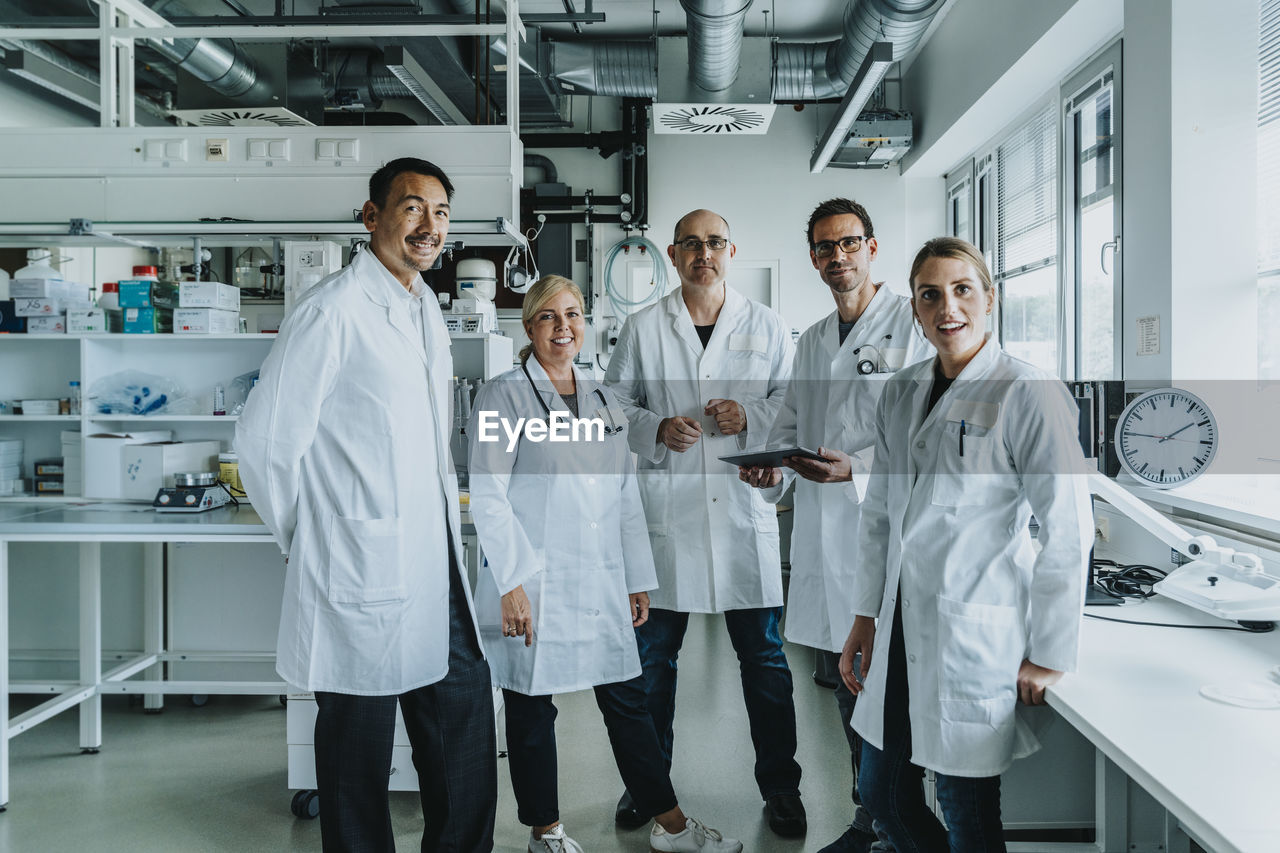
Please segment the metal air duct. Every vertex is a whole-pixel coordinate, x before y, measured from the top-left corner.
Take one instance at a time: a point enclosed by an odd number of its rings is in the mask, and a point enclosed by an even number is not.
[[[658,89],[657,52],[653,41],[562,42],[555,42],[552,57],[552,74],[563,88],[571,92],[616,97],[656,98]]]
[[[845,11],[842,36],[839,40],[823,43],[779,43],[775,51],[773,98],[774,102],[790,102],[842,98],[874,42],[887,41],[894,45],[893,60],[898,62],[915,48],[946,0],[851,0]]]
[[[732,86],[738,72],[743,34],[743,22],[753,0],[680,0],[687,17],[689,71],[692,81],[699,87],[710,92],[720,92]]]
[[[197,39],[174,39],[168,42],[157,39],[149,42],[154,49],[217,92],[228,97],[240,97],[250,92],[257,81],[257,73],[253,62],[244,54],[239,45],[228,39],[201,38]],[[160,15],[171,14],[179,18],[194,15],[191,11],[177,0],[148,0],[147,5]]]

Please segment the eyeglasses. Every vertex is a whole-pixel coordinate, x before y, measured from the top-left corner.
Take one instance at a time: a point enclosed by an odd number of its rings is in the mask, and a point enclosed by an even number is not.
[[[813,249],[815,255],[820,258],[825,258],[833,255],[837,245],[843,253],[850,254],[860,251],[865,241],[871,239],[864,235],[844,236],[836,241],[823,241],[816,243]]]
[[[703,241],[693,237],[689,237],[675,243],[683,250],[691,253],[700,252],[704,245],[709,249],[713,251],[720,251],[725,249],[730,244],[727,239],[719,237],[713,237]]]

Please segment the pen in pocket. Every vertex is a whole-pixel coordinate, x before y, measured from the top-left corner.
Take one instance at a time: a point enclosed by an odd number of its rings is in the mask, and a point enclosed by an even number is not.
[[[964,457],[964,439],[966,431],[966,424],[963,418],[960,423],[959,434],[959,456]]]

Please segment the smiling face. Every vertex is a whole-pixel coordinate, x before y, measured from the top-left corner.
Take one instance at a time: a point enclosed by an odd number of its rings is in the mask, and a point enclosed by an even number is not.
[[[554,295],[536,311],[532,319],[525,323],[525,331],[531,342],[534,354],[543,365],[565,365],[577,355],[583,345],[585,324],[582,305],[573,291],[563,290]]]
[[[811,247],[810,254],[812,264],[824,282],[836,293],[854,292],[866,287],[870,279],[870,265],[877,253],[877,242],[874,237],[866,238],[864,224],[857,214],[840,214],[826,217],[817,221],[813,228],[813,247],[821,246],[831,249],[831,253],[825,257],[819,257],[817,251]],[[856,251],[846,252],[840,248],[839,241],[850,237],[865,237]]]
[[[984,289],[982,279],[972,265],[961,259],[934,256],[927,259],[922,263],[912,280],[912,305],[915,316],[922,325],[925,336],[937,350],[945,375],[953,379],[984,345],[987,318],[994,304],[994,294]]]
[[[736,248],[729,240],[729,229],[725,220],[716,213],[706,210],[698,210],[686,215],[677,226],[674,243],[668,247],[668,255],[680,278],[682,285],[693,287],[712,287],[723,283],[728,273],[730,259],[736,254]],[[701,241],[701,247],[695,250],[686,249],[682,244],[692,240]],[[727,243],[723,248],[713,249],[705,243],[712,240],[719,240]]]
[[[431,268],[444,247],[449,228],[450,205],[445,187],[437,178],[406,172],[396,176],[391,185],[385,206],[380,207],[370,200],[365,203],[362,213],[365,225],[370,233],[370,249],[383,264],[406,288],[410,288],[421,272]]]

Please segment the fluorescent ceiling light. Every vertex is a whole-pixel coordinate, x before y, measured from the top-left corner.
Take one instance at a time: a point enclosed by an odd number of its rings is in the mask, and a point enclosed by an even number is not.
[[[58,95],[90,109],[99,110],[99,88],[97,84],[25,50],[10,50],[5,57],[3,65],[11,73]]]
[[[386,67],[441,124],[452,126],[470,124],[468,120],[417,61],[400,45],[384,47],[383,60]]]
[[[839,148],[844,144],[853,125],[857,120],[862,110],[893,62],[893,45],[889,42],[875,42],[862,63],[838,109],[836,116],[821,138],[811,159],[810,170],[813,175],[822,172],[830,162]]]

